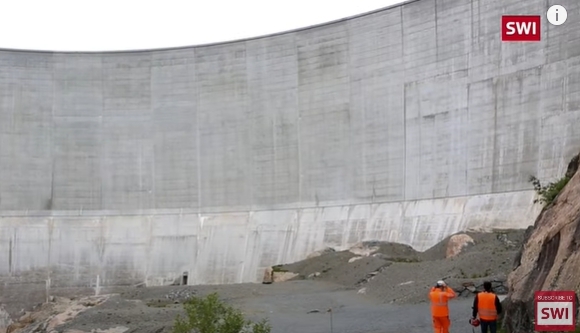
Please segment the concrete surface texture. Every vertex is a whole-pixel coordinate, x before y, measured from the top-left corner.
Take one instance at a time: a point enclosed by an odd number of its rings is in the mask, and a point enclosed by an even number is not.
[[[0,274],[24,281],[43,281],[49,277],[54,285],[91,284],[98,278],[103,285],[144,282],[159,285],[189,272],[188,283],[225,283],[258,281],[265,266],[297,260],[325,246],[342,248],[365,239],[398,241],[424,250],[451,233],[467,228],[509,228],[530,226],[539,211],[528,176],[550,181],[564,174],[567,161],[580,149],[580,72],[578,1],[566,0],[559,2],[568,9],[568,22],[555,28],[546,21],[544,1],[420,0],[351,19],[287,33],[236,42],[168,50],[98,53],[61,53],[0,50],[0,212]],[[500,24],[502,14],[542,14],[542,41],[537,43],[501,43]]]

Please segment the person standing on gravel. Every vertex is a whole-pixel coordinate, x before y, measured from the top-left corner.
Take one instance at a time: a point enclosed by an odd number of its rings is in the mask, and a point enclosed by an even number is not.
[[[497,322],[498,316],[502,311],[502,305],[497,295],[492,290],[492,283],[488,281],[483,283],[484,291],[476,294],[473,305],[472,319],[474,320],[478,314],[482,333],[487,333],[489,328],[490,333],[497,333]]]
[[[449,333],[450,324],[448,303],[449,299],[455,298],[456,294],[453,289],[448,287],[444,281],[441,280],[430,290],[429,297],[431,301],[431,309],[434,332],[437,333]]]

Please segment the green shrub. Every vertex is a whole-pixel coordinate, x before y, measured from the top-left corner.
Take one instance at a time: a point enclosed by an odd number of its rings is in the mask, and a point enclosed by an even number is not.
[[[173,333],[188,333],[192,332],[199,333],[270,333],[271,328],[267,320],[263,320],[259,322],[254,322],[245,319],[241,311],[230,306],[219,300],[217,293],[213,293],[204,298],[199,298],[195,297],[188,300],[183,305],[185,312],[185,318],[177,317],[173,329]]]
[[[272,266],[272,271],[275,272],[288,272],[288,270],[282,268],[283,265],[274,265],[276,266]]]
[[[546,185],[542,185],[540,181],[534,176],[530,176],[529,180],[533,185],[536,192],[541,197],[535,200],[534,203],[539,202],[543,203],[545,205],[550,205],[569,181],[571,179],[568,177],[564,177],[555,182],[551,182]]]

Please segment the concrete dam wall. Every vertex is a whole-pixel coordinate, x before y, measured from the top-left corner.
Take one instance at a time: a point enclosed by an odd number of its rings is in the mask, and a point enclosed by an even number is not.
[[[188,271],[188,284],[257,282],[266,266],[298,260],[326,246],[342,249],[365,239],[404,242],[422,251],[452,233],[469,228],[514,228],[530,226],[539,212],[528,176],[550,181],[564,174],[568,160],[580,150],[580,38],[579,2],[568,0],[559,3],[568,9],[568,21],[560,27],[550,26],[545,18],[546,1],[422,0],[319,26],[255,39],[177,49],[95,53],[67,53],[0,50],[0,275],[13,281],[35,283],[50,279],[53,286],[93,285],[98,275],[102,285],[145,283],[149,285],[167,284]],[[541,43],[501,43],[501,14],[543,14]]]

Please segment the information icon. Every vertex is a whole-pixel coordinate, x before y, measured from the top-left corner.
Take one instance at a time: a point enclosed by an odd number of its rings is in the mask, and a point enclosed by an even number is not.
[[[552,5],[548,10],[546,15],[548,20],[550,24],[557,26],[558,26],[564,23],[567,19],[567,12],[565,8],[563,6],[559,5]]]

